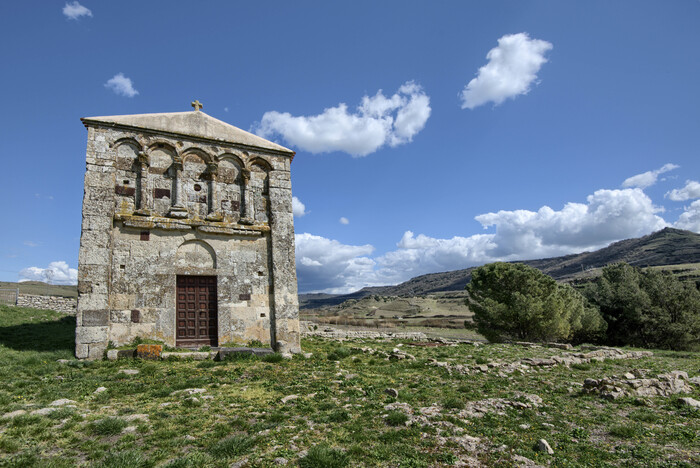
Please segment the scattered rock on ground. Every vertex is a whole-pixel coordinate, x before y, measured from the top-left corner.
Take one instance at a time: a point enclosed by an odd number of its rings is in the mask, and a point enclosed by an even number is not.
[[[122,369],[118,372],[120,373],[128,375],[137,375],[139,372],[139,370],[133,369]]]
[[[700,408],[700,401],[695,400],[694,398],[688,397],[684,397],[679,399],[680,403],[685,406],[689,406],[695,408]]]
[[[15,417],[23,415],[27,413],[27,411],[25,410],[19,409],[21,410],[18,410],[6,413],[2,416],[3,419],[7,418],[8,419],[15,418]]]
[[[45,407],[47,408],[43,408],[31,411],[30,415],[38,415],[45,416],[50,414],[53,412],[58,410],[60,408],[54,407]]]
[[[107,390],[107,389],[108,388],[100,386],[102,387],[99,387],[92,393],[97,394],[98,394],[103,392]]]
[[[639,396],[643,397],[654,396],[662,396],[666,397],[674,394],[683,393],[692,393],[693,389],[688,383],[688,378],[687,373],[680,371],[674,371],[664,374],[660,374],[655,378],[634,378],[635,377],[644,373],[637,371],[628,374],[634,377],[631,379],[627,378],[627,373],[622,377],[613,376],[600,379],[595,379],[589,378],[584,381],[583,392],[590,394],[599,394],[601,397],[612,400],[627,396]]]
[[[552,448],[549,444],[545,439],[541,439],[539,440],[538,440],[536,448],[538,451],[545,452],[551,455],[555,453],[554,452]]]
[[[52,401],[49,405],[52,406],[62,406],[74,404],[76,403],[75,401],[68,399],[60,399]]]
[[[385,388],[385,393],[391,397],[398,398],[399,394],[398,390],[397,390],[393,388],[387,388],[386,390]]]
[[[294,395],[289,395],[282,398],[281,401],[284,405],[285,404],[290,401],[295,400],[299,398],[299,395],[293,394]]]

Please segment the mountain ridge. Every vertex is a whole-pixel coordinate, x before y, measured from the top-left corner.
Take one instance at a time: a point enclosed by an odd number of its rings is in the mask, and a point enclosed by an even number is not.
[[[668,227],[645,236],[618,241],[596,251],[548,258],[511,262],[525,264],[538,269],[559,281],[575,281],[577,277],[592,269],[601,268],[609,264],[623,261],[635,266],[644,267],[652,267],[693,263],[700,263],[700,234]],[[471,272],[476,266],[465,269],[420,275],[397,285],[366,287],[352,293],[342,295],[316,294],[299,294],[300,308],[311,309],[331,305],[336,305],[350,299],[360,299],[369,295],[398,296],[415,296],[438,292],[463,290],[471,276]]]

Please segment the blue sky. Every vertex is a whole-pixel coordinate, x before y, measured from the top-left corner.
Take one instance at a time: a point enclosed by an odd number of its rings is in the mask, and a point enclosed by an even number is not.
[[[346,292],[368,285],[396,283],[424,273],[462,268],[492,261],[536,258],[588,250],[671,226],[700,232],[700,91],[700,1],[528,1],[438,2],[392,1],[316,2],[142,1],[29,1],[1,3],[0,57],[4,112],[0,115],[4,228],[0,230],[0,280],[37,279],[74,282],[78,256],[86,134],[79,117],[190,110],[189,102],[199,98],[208,114],[296,150],[291,176],[296,203],[297,263],[300,291]]]

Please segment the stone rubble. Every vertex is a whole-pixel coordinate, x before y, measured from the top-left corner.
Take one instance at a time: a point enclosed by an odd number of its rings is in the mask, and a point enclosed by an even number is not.
[[[658,396],[667,397],[674,394],[685,393],[692,393],[693,389],[689,384],[687,373],[682,371],[673,371],[664,374],[660,374],[655,378],[645,378],[646,371],[639,369],[635,369],[631,373],[627,373],[623,376],[613,376],[596,379],[589,378],[584,381],[582,392],[588,394],[597,394],[606,399],[613,400],[629,396],[649,397]],[[632,378],[628,378],[631,374]]]

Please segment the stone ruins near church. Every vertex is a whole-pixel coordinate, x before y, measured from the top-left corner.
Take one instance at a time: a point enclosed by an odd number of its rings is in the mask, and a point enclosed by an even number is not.
[[[229,343],[245,344],[255,339],[283,353],[300,351],[290,167],[295,152],[213,118],[201,111],[201,103],[194,101],[194,111],[184,112],[81,118],[88,131],[79,268],[76,349],[77,358],[101,359],[110,342],[117,345],[127,344],[137,337],[159,340],[168,345],[184,347],[219,346]]]

